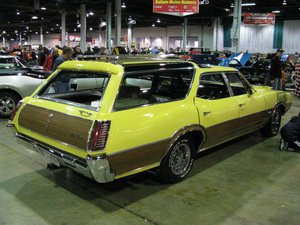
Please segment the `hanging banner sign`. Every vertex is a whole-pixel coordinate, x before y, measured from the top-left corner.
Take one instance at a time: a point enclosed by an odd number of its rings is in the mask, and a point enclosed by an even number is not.
[[[183,16],[192,14],[200,12],[199,11],[199,0],[153,0],[153,12],[156,13],[163,13],[167,14]]]
[[[79,42],[81,41],[81,37],[79,36],[72,35],[68,35],[68,37],[66,34],[66,41],[75,42]],[[93,41],[92,37],[87,37],[86,40],[88,42],[93,42]],[[59,41],[63,40],[62,39],[61,33],[59,36]]]
[[[259,13],[244,13],[244,24],[269,24],[274,25],[275,23],[276,15],[273,13],[263,13],[265,14]]]

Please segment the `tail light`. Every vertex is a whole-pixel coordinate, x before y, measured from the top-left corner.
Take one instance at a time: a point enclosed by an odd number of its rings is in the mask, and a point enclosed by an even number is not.
[[[21,100],[19,103],[18,101],[18,103],[11,113],[10,119],[8,120],[13,121],[15,117],[17,112],[21,106],[22,104]]]
[[[92,131],[90,140],[89,145],[89,150],[92,151],[102,150],[105,148],[109,133],[110,125],[110,121],[95,121]]]

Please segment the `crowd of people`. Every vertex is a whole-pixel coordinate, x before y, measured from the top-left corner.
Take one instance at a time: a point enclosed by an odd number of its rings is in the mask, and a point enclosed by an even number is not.
[[[82,52],[79,45],[73,48],[66,46],[62,47],[58,45],[50,49],[39,44],[38,50],[36,51],[29,48],[15,49],[9,51],[6,47],[0,48],[0,55],[6,54],[15,55],[34,65],[42,67],[44,71],[49,72],[53,71],[62,63],[70,59],[76,59],[80,55],[92,55],[99,54],[104,55],[108,54],[108,50],[103,47],[100,48],[96,46],[92,48],[93,47],[88,46],[86,51]],[[171,48],[166,51],[164,49],[156,47],[150,48],[141,48],[139,51],[136,49],[129,50],[128,48],[120,47],[116,47],[112,49],[112,54],[118,55],[122,54],[174,54],[178,55],[185,54],[200,54],[198,53],[212,54],[219,58],[228,58],[233,53],[229,51],[225,51],[221,52],[217,51],[212,52],[208,51],[206,53],[203,49],[191,48],[188,52],[184,52],[181,48]],[[265,84],[273,87],[273,89],[280,90],[285,90],[285,85],[287,81],[286,70],[286,66],[282,63],[281,58],[284,52],[282,49],[278,49],[274,57],[271,57],[271,61],[270,72],[266,78]],[[294,95],[300,98],[300,61],[299,54],[295,53],[292,59],[288,57],[287,62],[292,64],[295,69],[295,88]],[[254,58],[260,59],[260,54],[254,54]]]

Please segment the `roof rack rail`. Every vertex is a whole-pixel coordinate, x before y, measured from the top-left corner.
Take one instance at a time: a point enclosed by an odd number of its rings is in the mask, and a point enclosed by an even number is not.
[[[132,59],[143,60],[155,60],[174,59],[180,59],[173,56],[168,57],[168,55],[109,55],[97,54],[95,55],[77,55],[76,59],[79,60],[87,60],[85,61],[93,60],[107,62],[111,62],[115,64],[118,64],[120,60]]]
[[[197,65],[201,68],[212,68],[211,64],[199,64]]]

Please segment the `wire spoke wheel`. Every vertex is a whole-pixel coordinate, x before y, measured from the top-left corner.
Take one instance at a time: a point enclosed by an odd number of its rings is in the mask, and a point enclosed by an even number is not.
[[[271,132],[273,133],[277,133],[279,130],[281,122],[281,115],[279,111],[275,111],[275,112],[272,118],[271,125]]]
[[[180,176],[186,173],[187,169],[188,170],[191,159],[191,150],[189,146],[185,143],[180,143],[182,144],[177,145],[171,153],[170,156],[169,164],[171,169],[174,174]]]

